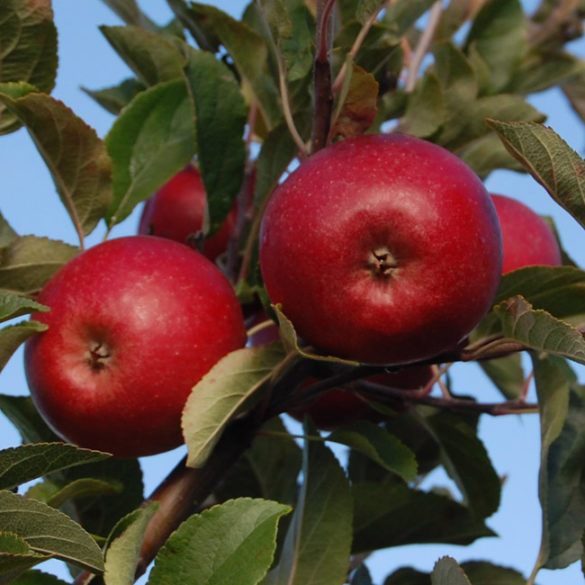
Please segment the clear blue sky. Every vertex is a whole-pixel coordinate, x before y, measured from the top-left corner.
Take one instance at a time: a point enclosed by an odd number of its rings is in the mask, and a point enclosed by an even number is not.
[[[448,554],[460,561],[482,559],[513,567],[528,575],[538,552],[540,533],[540,513],[537,497],[537,478],[539,451],[538,421],[535,416],[482,418],[481,435],[500,475],[506,476],[501,509],[487,522],[501,537],[482,540],[470,547],[430,546],[405,547],[379,552],[371,557],[368,564],[377,584],[381,585],[384,576],[400,566],[411,565],[422,570],[430,570],[439,557]],[[59,32],[60,67],[54,96],[63,101],[104,137],[114,119],[80,90],[80,86],[96,89],[113,85],[131,73],[110,47],[97,28],[101,24],[119,24],[117,17],[99,0],[76,2],[69,0],[53,0],[56,22]],[[0,137],[0,160],[3,185],[0,194],[0,209],[15,230],[22,234],[33,233],[77,244],[76,236],[59,201],[49,174],[26,132],[22,130],[12,135]],[[498,172],[489,178],[487,185],[490,190],[514,197],[532,206],[537,212],[552,216],[556,222],[565,248],[581,266],[585,266],[584,234],[576,222],[554,203],[543,189],[528,177],[507,172]],[[538,96],[532,102],[549,116],[547,123],[566,139],[576,151],[582,152],[585,141],[584,127],[573,115],[559,92],[552,91]],[[455,369],[455,386],[457,391],[472,394],[483,400],[497,400],[501,398],[491,387],[475,365],[469,364]],[[147,492],[151,491],[183,454],[179,451],[143,459]],[[0,376],[0,393],[27,394],[27,389],[22,370],[22,354],[20,350]],[[562,571],[542,571],[537,581],[542,585],[564,585],[583,581],[578,564]],[[164,0],[148,0],[141,3],[155,21],[164,22],[171,16]],[[0,448],[18,445],[19,436],[0,414]],[[114,231],[113,237],[135,233],[138,217],[136,213]],[[238,17],[245,3],[241,0],[224,0],[214,4]],[[96,243],[104,233],[98,230],[87,244]],[[578,43],[574,50],[585,56],[585,43]],[[447,483],[443,476],[433,478],[440,484]],[[53,562],[46,570],[58,570]]]

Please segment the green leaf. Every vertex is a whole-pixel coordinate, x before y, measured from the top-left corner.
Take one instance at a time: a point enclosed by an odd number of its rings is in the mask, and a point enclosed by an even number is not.
[[[64,514],[40,502],[30,499],[2,490],[0,494],[0,522],[4,531],[13,533],[24,539],[34,552],[53,555],[58,558],[94,572],[102,572],[104,565],[101,551],[91,536],[76,523]]]
[[[480,518],[488,518],[499,508],[501,488],[501,481],[493,466],[483,443],[477,434],[477,429],[463,417],[445,413],[440,417],[430,417],[426,419],[433,434],[440,446],[441,460],[446,471],[456,484],[463,495],[465,504],[473,514]]]
[[[79,248],[70,245],[63,242],[42,237],[32,236],[23,236],[16,239],[8,246],[0,250],[0,288],[16,294],[31,295],[42,289],[51,276],[62,266],[79,253]]]
[[[17,232],[13,229],[4,217],[0,211],[0,247],[5,247],[11,244],[18,236]]]
[[[123,486],[118,482],[109,482],[92,478],[82,478],[71,482],[61,489],[53,493],[44,502],[54,508],[60,508],[66,503],[73,500],[90,499],[100,496],[109,495],[118,495],[124,490]],[[31,495],[30,490],[27,495]]]
[[[55,85],[58,61],[57,50],[57,31],[53,21],[53,12],[50,0],[39,0],[32,3],[28,0],[4,0],[0,6],[0,36],[2,43],[0,54],[0,82],[26,82],[43,92],[50,93]],[[0,104],[0,135],[16,130],[20,125],[20,120],[14,112],[7,111],[5,104]]]
[[[12,576],[26,570],[31,567],[50,558],[50,555],[45,555],[34,552],[29,546],[27,542],[16,534],[9,532],[0,532],[0,583],[11,581]]]
[[[129,78],[117,85],[99,90],[91,90],[84,87],[80,88],[100,105],[109,112],[116,116],[119,116],[123,108],[127,106],[138,94],[146,89],[146,86],[134,78]]]
[[[183,69],[186,60],[177,47],[168,38],[135,25],[127,25],[125,26],[99,26],[101,31],[110,44],[143,84],[147,86],[153,86],[160,82],[168,81],[182,77]]]
[[[483,561],[469,561],[461,563],[461,567],[474,585],[491,585],[495,583],[498,585],[526,585],[526,579],[521,573],[514,569],[497,565]]]
[[[491,118],[487,124],[494,129],[508,150],[548,192],[554,200],[572,215],[581,225],[585,228],[585,163],[582,157],[577,153],[557,134],[551,129],[539,124],[527,122],[502,122]]]
[[[409,567],[403,567],[396,570],[387,577],[383,585],[430,585],[430,574],[419,571]]]
[[[185,0],[167,0],[167,3],[183,27],[187,29],[191,34],[197,45],[201,49],[215,54],[219,51],[220,45],[220,41],[215,31],[213,26],[208,23],[206,18],[199,18],[196,12],[192,11]]]
[[[412,451],[386,429],[367,421],[360,421],[333,431],[326,440],[343,444],[363,453],[388,470],[397,474],[407,482],[414,481],[417,475],[417,465],[415,457]]]
[[[466,507],[446,496],[411,488],[400,482],[392,483],[361,483],[353,486],[354,506],[354,531],[353,552],[356,553],[409,544],[434,543],[469,544],[480,537],[495,536],[482,520],[476,518]]]
[[[19,346],[30,337],[42,331],[46,330],[47,326],[35,321],[26,321],[17,324],[8,326],[0,329],[0,370],[3,369]]]
[[[552,569],[563,568],[581,558],[582,552],[581,540],[585,523],[585,480],[582,473],[582,462],[585,456],[585,438],[582,431],[585,423],[585,387],[575,386],[575,375],[562,360],[533,355],[535,379],[540,410],[541,430],[541,462],[539,474],[539,498],[541,503],[543,528],[541,548],[537,566]]]
[[[455,560],[449,557],[442,557],[434,566],[431,576],[431,585],[472,585],[462,569]]]
[[[264,585],[331,585],[344,583],[347,574],[352,538],[351,528],[352,514],[352,505],[349,484],[344,472],[332,452],[321,441],[311,441],[309,435],[304,444],[302,476],[303,482],[291,522],[288,528],[278,565],[268,575]],[[309,430],[305,424],[305,434]]]
[[[198,163],[207,196],[210,226],[210,233],[216,232],[232,207],[233,202],[241,187],[246,155],[244,140],[244,133],[247,117],[247,109],[238,85],[229,69],[212,55],[202,51],[190,50],[188,54],[188,65],[186,69],[187,81],[195,103],[198,150]]]
[[[158,503],[154,502],[127,515],[118,522],[109,536],[105,554],[105,566],[104,581],[105,585],[133,585],[142,542],[147,527],[158,507]]]
[[[235,415],[258,399],[258,395],[264,384],[271,377],[273,370],[285,357],[281,344],[268,344],[263,346],[248,347],[233,351],[225,356],[195,385],[184,407],[182,421],[183,432],[189,453],[187,463],[191,467],[202,467],[227,425]]]
[[[517,399],[522,396],[526,382],[525,374],[522,365],[522,353],[515,353],[500,358],[489,360],[482,360],[478,362],[482,369],[500,391],[506,399],[511,400]]]
[[[105,140],[113,165],[113,197],[106,216],[108,226],[112,227],[129,216],[136,205],[151,195],[191,160],[196,150],[193,106],[184,81],[175,80],[159,84],[140,93],[123,111],[114,123]]]
[[[34,312],[39,312],[48,311],[49,308],[31,299],[14,294],[0,289],[0,322],[5,321],[27,314]]]
[[[525,54],[528,46],[527,35],[528,23],[522,5],[519,0],[510,0],[503,2],[496,0],[491,0],[483,4],[473,21],[465,43],[466,50],[473,46],[488,66],[491,73],[491,84],[493,93],[502,91],[513,79],[520,62]]]
[[[68,585],[68,584],[52,574],[46,573],[39,571],[33,570],[31,571],[27,571],[25,574],[21,575],[10,581],[11,585]]]
[[[135,0],[101,0],[105,4],[127,24],[139,26],[147,30],[157,31],[159,28],[154,22],[150,20],[144,12],[143,13]]]
[[[406,111],[401,121],[401,131],[423,138],[429,137],[436,133],[442,125],[446,116],[442,88],[436,75],[430,71],[426,71],[424,75],[419,79],[413,91],[409,94]]]
[[[23,442],[37,443],[46,442],[55,442],[60,440],[48,427],[41,417],[29,396],[13,396],[0,394],[0,410],[17,429],[22,437]]]
[[[263,38],[255,31],[242,21],[238,21],[214,6],[199,3],[191,2],[188,11],[191,22],[205,22],[208,27],[212,29],[221,43],[229,53],[239,74],[243,79],[257,102],[260,111],[268,128],[279,122],[282,117],[278,91],[276,86],[266,70],[268,57],[268,48]]]
[[[7,489],[60,470],[75,466],[97,461],[108,458],[107,454],[80,448],[70,444],[56,443],[30,444],[14,448],[10,448],[0,451],[0,489]]]
[[[60,198],[68,213],[80,237],[89,234],[103,217],[111,197],[111,162],[104,144],[93,129],[61,102],[45,94],[31,92],[21,96],[23,87],[16,84],[1,84],[0,89],[0,100],[26,127],[49,170]]]
[[[530,304],[522,297],[518,296],[506,300],[494,307],[493,312],[500,320],[503,333],[506,338],[518,341],[527,347],[531,349],[565,357],[580,363],[585,363],[585,339],[579,331],[570,325],[554,317],[544,310],[534,310]]]
[[[149,585],[160,585],[179,581],[193,585],[213,584],[218,585],[255,585],[261,580],[272,563],[276,547],[277,526],[281,517],[290,511],[290,507],[271,501],[242,498],[215,506],[186,520],[170,537],[158,554],[148,582]]]
[[[368,569],[365,564],[361,564],[356,570],[353,574],[351,578],[350,585],[374,585],[370,574]]]

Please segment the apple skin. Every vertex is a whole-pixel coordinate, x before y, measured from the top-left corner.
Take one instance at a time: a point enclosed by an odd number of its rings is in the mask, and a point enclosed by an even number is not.
[[[207,206],[206,192],[198,169],[194,165],[189,164],[166,183],[153,195],[145,203],[139,222],[138,233],[142,235],[154,235],[189,245],[193,247],[198,233],[203,229]],[[235,231],[237,216],[237,206],[234,205],[218,231],[203,242],[202,253],[208,258],[213,261],[226,251],[230,237]]]
[[[384,416],[359,397],[356,392],[346,387],[342,387],[329,390],[320,395],[315,400],[304,406],[287,413],[296,420],[302,422],[305,414],[310,415],[317,428],[324,430],[332,430],[342,425],[346,425],[361,419],[377,423],[384,420]],[[433,379],[433,372],[431,366],[414,366],[396,372],[379,374],[365,378],[368,381],[400,390],[416,390],[424,387]]]
[[[457,347],[489,310],[501,278],[502,256],[501,233],[493,203],[481,181],[470,168],[448,150],[423,140],[399,134],[363,135],[330,145],[306,159],[272,194],[262,219],[260,238],[260,259],[263,281],[272,303],[279,303],[301,338],[322,352],[366,363],[395,365],[427,359]]]
[[[224,355],[243,346],[247,340],[240,306],[229,282],[214,264],[197,252],[173,241],[147,236],[131,236],[106,241],[78,255],[55,274],[39,294],[38,301],[51,307],[49,312],[34,314],[32,318],[48,325],[48,330],[29,339],[25,345],[25,372],[33,401],[49,426],[62,438],[83,447],[105,451],[121,457],[136,457],[163,452],[182,444],[181,412],[192,387]]]
[[[557,266],[562,265],[562,256],[558,242],[552,230],[545,220],[524,203],[500,194],[491,194],[501,226],[503,245],[503,274],[523,267],[536,265]]]

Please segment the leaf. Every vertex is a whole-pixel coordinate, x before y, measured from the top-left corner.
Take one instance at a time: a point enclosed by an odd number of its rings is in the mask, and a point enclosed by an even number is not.
[[[154,502],[145,507],[137,510],[127,515],[118,522],[109,536],[105,554],[105,566],[104,581],[105,585],[133,585],[142,542],[147,527],[158,507],[158,503]]]
[[[0,248],[5,247],[11,244],[18,236],[17,232],[15,232],[0,211]]]
[[[348,481],[343,470],[330,450],[319,441],[312,441],[308,437],[304,443],[302,476],[303,482],[290,525],[289,525],[278,564],[268,575],[264,585],[340,585],[345,582],[349,563],[352,535],[351,531],[352,513],[351,495]],[[305,432],[308,436],[309,430],[305,424]]]
[[[129,78],[117,85],[99,90],[92,90],[82,87],[81,89],[105,109],[116,116],[120,115],[122,109],[128,105],[136,96],[146,88],[141,82],[133,78]]]
[[[237,413],[258,398],[258,393],[262,386],[272,375],[274,367],[280,363],[285,357],[280,344],[268,344],[263,346],[248,347],[233,351],[225,356],[195,385],[184,407],[182,421],[183,432],[188,450],[187,466],[192,467],[202,467],[227,425]]]
[[[491,585],[495,583],[498,585],[526,585],[526,579],[521,573],[514,569],[497,565],[483,561],[468,561],[461,563],[461,568],[463,569],[473,585]]]
[[[400,482],[386,483],[367,483],[355,484],[352,489],[354,498],[354,530],[353,553],[357,553],[408,544],[433,543],[468,544],[479,538],[495,535],[482,520],[475,518],[469,509],[448,497],[435,493],[411,488]]]
[[[439,130],[443,123],[446,116],[442,88],[436,75],[427,70],[417,83],[414,89],[409,95],[406,111],[401,121],[401,131],[423,138],[431,136]]]
[[[573,216],[585,228],[585,163],[582,157],[577,153],[557,134],[551,129],[539,124],[527,122],[504,122],[490,119],[486,122],[498,135],[508,150],[547,191],[556,202]]]
[[[47,326],[35,321],[27,321],[8,326],[0,329],[0,370],[3,369],[19,346],[32,336],[47,329]]]
[[[60,508],[70,501],[85,499],[92,499],[100,496],[109,495],[118,495],[124,490],[123,486],[118,482],[114,483],[92,478],[83,478],[71,482],[61,489],[52,494],[45,502],[48,505],[55,508]],[[27,495],[31,495],[30,489]]]
[[[367,567],[365,564],[361,564],[354,572],[351,578],[350,585],[374,585],[371,576]]]
[[[396,570],[387,577],[383,585],[430,585],[430,574],[419,571],[409,567],[403,567]]]
[[[5,449],[0,451],[0,489],[8,489],[54,472],[75,466],[97,461],[108,458],[107,454],[86,449],[82,449],[70,444],[56,443],[48,443],[44,444],[29,444],[14,448]]]
[[[212,30],[230,55],[239,74],[245,81],[258,105],[260,111],[268,128],[279,122],[282,116],[279,101],[279,94],[276,86],[266,71],[268,56],[268,48],[263,38],[245,23],[237,20],[212,5],[191,2],[188,9],[185,9],[190,21],[198,23],[205,22],[207,27]]]
[[[44,573],[40,571],[33,570],[31,571],[27,571],[25,574],[21,575],[10,581],[11,585],[66,585],[68,584],[54,575],[48,573]]]
[[[582,431],[585,423],[585,388],[575,385],[575,375],[561,359],[533,356],[534,372],[540,411],[541,431],[541,461],[539,475],[539,497],[541,505],[543,526],[541,548],[537,564],[548,569],[563,568],[581,558],[583,551],[581,540],[585,523],[585,481],[582,471],[585,454],[585,438]]]
[[[43,237],[31,236],[21,236],[13,241],[10,245],[0,250],[0,288],[12,293],[30,295],[38,292],[58,269],[79,253],[79,248],[70,245],[63,242]]]
[[[136,25],[116,26],[105,26],[101,25],[100,30],[107,40],[117,53],[137,76],[140,81],[146,86],[153,86],[160,82],[168,81],[182,77],[183,69],[185,65],[185,58],[171,40],[161,35]]]
[[[374,76],[355,64],[351,65],[352,69],[347,78],[349,85],[340,100],[335,114],[334,123],[330,132],[330,136],[340,136],[347,138],[365,133],[372,126],[377,114],[377,103],[379,86]]]
[[[504,336],[509,339],[516,340],[531,349],[565,357],[581,363],[585,363],[585,339],[579,331],[568,324],[554,317],[543,310],[534,310],[528,302],[522,297],[518,296],[506,300],[494,307],[493,312],[500,320]]]
[[[101,572],[103,568],[103,560],[101,551],[91,536],[76,523],[64,514],[40,502],[17,495],[3,489],[0,493],[0,524],[5,532],[11,532],[24,539],[33,551],[43,554],[49,554],[93,572]]]
[[[408,447],[384,428],[367,421],[360,421],[333,431],[326,440],[343,444],[363,453],[388,470],[397,474],[406,482],[415,481],[417,474],[417,463],[414,455]]]
[[[136,205],[151,195],[191,160],[196,150],[193,105],[188,95],[184,80],[176,80],[158,84],[138,94],[117,118],[105,139],[106,145],[113,163],[113,197],[106,215],[107,225],[112,227],[128,217]]]
[[[442,557],[434,566],[431,576],[431,585],[472,585],[462,569],[455,560],[449,557]]]
[[[55,442],[60,440],[48,427],[41,417],[29,396],[13,396],[0,394],[0,410],[17,429],[22,437],[23,442],[39,443],[42,442]]]
[[[522,353],[515,353],[500,358],[489,360],[480,360],[478,363],[493,383],[500,391],[506,399],[511,400],[517,399],[522,396],[526,382],[525,374],[522,365]]]
[[[9,532],[0,532],[0,582],[12,582],[11,577],[35,565],[51,558],[50,555],[39,554],[33,551],[24,539],[13,533]]]
[[[27,314],[34,312],[41,312],[50,310],[49,308],[31,299],[10,293],[9,291],[0,290],[0,322],[5,321]]]
[[[492,93],[500,92],[512,81],[520,63],[528,48],[527,36],[528,22],[521,4],[519,0],[510,0],[503,2],[492,0],[483,4],[473,21],[465,42],[466,51],[473,46],[488,66],[491,73],[491,81]]]
[[[149,19],[147,15],[142,11],[135,0],[101,0],[105,4],[127,24],[139,26],[147,30],[157,31],[159,27]]]
[[[427,417],[427,422],[440,446],[441,460],[446,471],[456,484],[463,495],[465,504],[473,514],[480,518],[490,517],[499,508],[501,488],[501,481],[493,466],[483,443],[477,434],[477,429],[461,416],[452,415],[445,413],[440,417]]]
[[[195,103],[195,107],[198,149],[198,162],[207,197],[211,234],[218,230],[229,212],[241,186],[246,156],[244,140],[244,130],[247,118],[247,109],[238,85],[230,70],[212,55],[202,51],[190,50],[188,54],[188,65],[186,69],[187,81]]]
[[[277,526],[281,517],[290,511],[290,507],[271,501],[242,498],[215,506],[186,520],[170,537],[157,556],[148,581],[149,585],[160,585],[179,581],[193,585],[213,584],[218,585],[255,585],[261,580],[272,563],[276,547]]]
[[[26,127],[49,170],[60,198],[68,213],[80,237],[90,234],[103,217],[111,197],[111,162],[104,144],[93,129],[61,102],[45,94],[31,92],[21,96],[22,87],[17,84],[1,84],[0,89],[0,100]]]
[[[33,2],[29,0],[4,0],[0,6],[0,37],[2,41],[2,49],[0,55],[0,82],[26,82],[43,92],[50,93],[55,85],[58,61],[57,48],[57,31],[53,21],[53,12],[50,0],[40,0]],[[0,135],[16,130],[21,125],[18,116],[6,110],[5,104],[0,104]]]

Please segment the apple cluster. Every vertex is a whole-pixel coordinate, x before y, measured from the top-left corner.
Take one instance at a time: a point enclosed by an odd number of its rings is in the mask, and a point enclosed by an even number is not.
[[[433,360],[460,347],[491,307],[502,274],[531,264],[561,264],[561,253],[555,236],[545,221],[528,207],[508,197],[489,194],[480,179],[457,156],[432,143],[403,134],[362,135],[329,145],[308,158],[274,190],[263,214],[259,237],[260,271],[271,303],[280,307],[303,343],[324,354],[372,365],[391,366],[392,370],[369,379],[374,383],[397,389],[428,389],[434,382]],[[265,343],[279,338],[275,323],[261,335],[247,340],[242,308],[233,288],[217,264],[235,230],[238,210],[234,206],[219,232],[205,240],[207,203],[205,190],[197,167],[189,164],[146,202],[136,236],[109,240],[79,254],[54,275],[37,298],[51,310],[32,316],[49,328],[28,341],[25,349],[25,369],[33,400],[49,425],[64,439],[86,447],[107,451],[124,458],[163,452],[181,444],[181,411],[194,385],[226,354],[248,344]],[[308,412],[323,429],[361,418],[380,421],[380,413],[353,388],[334,388],[289,412],[298,419]]]

